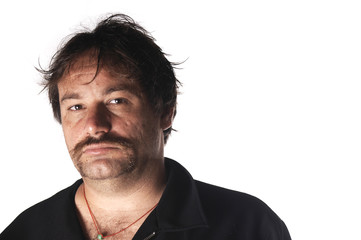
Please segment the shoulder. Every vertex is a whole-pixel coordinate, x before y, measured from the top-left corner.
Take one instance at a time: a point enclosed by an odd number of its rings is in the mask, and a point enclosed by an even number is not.
[[[228,228],[231,228],[233,233],[242,232],[248,232],[250,235],[252,230],[255,231],[254,235],[266,234],[268,236],[262,236],[261,239],[280,239],[279,236],[288,236],[288,231],[284,223],[268,205],[258,198],[248,194],[227,189],[202,182],[198,181],[195,181],[202,207],[210,226],[220,226],[222,225]],[[277,236],[276,238],[272,236]]]
[[[214,219],[212,218],[219,219],[225,218],[229,219],[234,218],[240,221],[254,219],[256,220],[261,219],[269,219],[269,221],[277,222],[280,221],[277,215],[261,200],[251,195],[244,193],[231,190],[192,179],[192,177],[186,169],[176,161],[170,159],[166,159],[166,166],[168,170],[169,177],[172,181],[174,190],[172,193],[176,194],[182,190],[183,195],[189,195],[198,196],[201,205],[207,218]]]
[[[235,208],[233,207],[242,208],[265,211],[263,210],[269,210],[269,207],[262,201],[256,197],[245,193],[232,190],[210,184],[195,180],[196,186],[201,199],[206,205],[215,205],[213,204],[224,206],[224,208]]]
[[[37,236],[39,237],[45,234],[46,229],[53,229],[54,225],[58,224],[63,218],[64,220],[65,209],[74,208],[74,195],[76,190],[81,183],[80,179],[71,186],[60,191],[51,197],[45,200],[38,203],[22,212],[0,235],[0,240],[7,239],[6,236],[10,236],[14,239],[20,239],[21,236],[28,236],[24,239],[33,239],[29,236]]]
[[[79,180],[72,185],[58,192],[49,198],[42,201],[29,208],[26,210],[21,214],[20,214],[18,218],[26,218],[30,217],[32,218],[37,217],[35,218],[42,217],[47,217],[47,215],[53,215],[54,211],[59,211],[59,209],[64,209],[64,207],[71,207],[73,204],[75,193],[77,189],[83,181]]]

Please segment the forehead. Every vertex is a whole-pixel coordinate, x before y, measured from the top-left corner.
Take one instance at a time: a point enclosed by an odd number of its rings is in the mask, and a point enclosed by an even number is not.
[[[133,92],[140,95],[142,91],[138,81],[131,77],[126,74],[125,71],[115,71],[114,69],[106,68],[106,66],[100,66],[94,61],[87,60],[90,58],[81,58],[71,65],[60,80],[59,79],[58,84],[59,96],[69,91],[76,91],[83,88],[91,85],[94,88],[102,89],[103,88],[115,87],[125,89]],[[116,70],[120,70],[120,68]]]

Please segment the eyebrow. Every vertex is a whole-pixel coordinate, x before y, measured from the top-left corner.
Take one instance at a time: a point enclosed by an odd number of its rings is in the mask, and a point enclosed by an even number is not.
[[[67,100],[74,99],[80,99],[80,98],[79,94],[75,93],[65,93],[63,97],[61,98],[60,102],[63,102]]]
[[[134,85],[130,84],[122,84],[120,85],[114,86],[107,89],[103,92],[104,95],[108,95],[114,92],[123,91],[130,92],[128,93],[134,94],[134,95],[139,97],[140,96],[140,92]]]
[[[140,92],[137,88],[132,85],[128,84],[122,84],[120,85],[111,87],[107,89],[103,92],[103,95],[108,95],[114,92],[123,91],[129,92],[129,93],[133,94],[138,97],[140,96]],[[68,92],[70,93],[65,93],[63,97],[61,98],[60,102],[63,102],[67,100],[76,99],[80,99],[80,95],[76,93]]]

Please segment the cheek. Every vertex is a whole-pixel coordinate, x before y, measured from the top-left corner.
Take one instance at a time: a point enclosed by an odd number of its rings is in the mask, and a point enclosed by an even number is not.
[[[159,142],[162,137],[162,131],[160,127],[160,122],[155,119],[152,119],[148,118],[148,120],[141,123],[139,128],[140,128],[142,140],[149,146],[152,147],[158,146]]]
[[[143,130],[144,130],[142,126],[142,122],[139,122],[139,119],[135,118],[129,118],[125,119],[122,119],[116,122],[118,123],[114,124],[113,123],[113,128],[119,135],[138,141],[142,138],[143,134]]]
[[[78,132],[76,127],[72,126],[73,125],[69,122],[65,120],[62,123],[62,128],[64,136],[65,141],[68,149],[72,149],[77,142],[78,140],[78,136],[80,136],[80,133]]]
[[[113,132],[118,135],[125,137],[141,145],[144,145],[149,139],[151,134],[150,133],[152,127],[150,122],[143,119],[139,117],[133,116],[135,117],[129,117],[121,119],[116,120],[118,121],[113,121]]]

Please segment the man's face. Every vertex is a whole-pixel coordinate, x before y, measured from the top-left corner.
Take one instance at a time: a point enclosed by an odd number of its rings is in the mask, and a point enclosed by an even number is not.
[[[159,115],[155,114],[146,97],[142,92],[137,82],[123,77],[112,77],[105,69],[101,69],[95,79],[96,66],[89,65],[73,69],[61,79],[58,85],[62,125],[67,147],[75,166],[83,177],[94,179],[108,179],[131,173],[135,170],[142,171],[153,162],[163,158],[163,129],[169,127],[169,121],[162,120]]]

